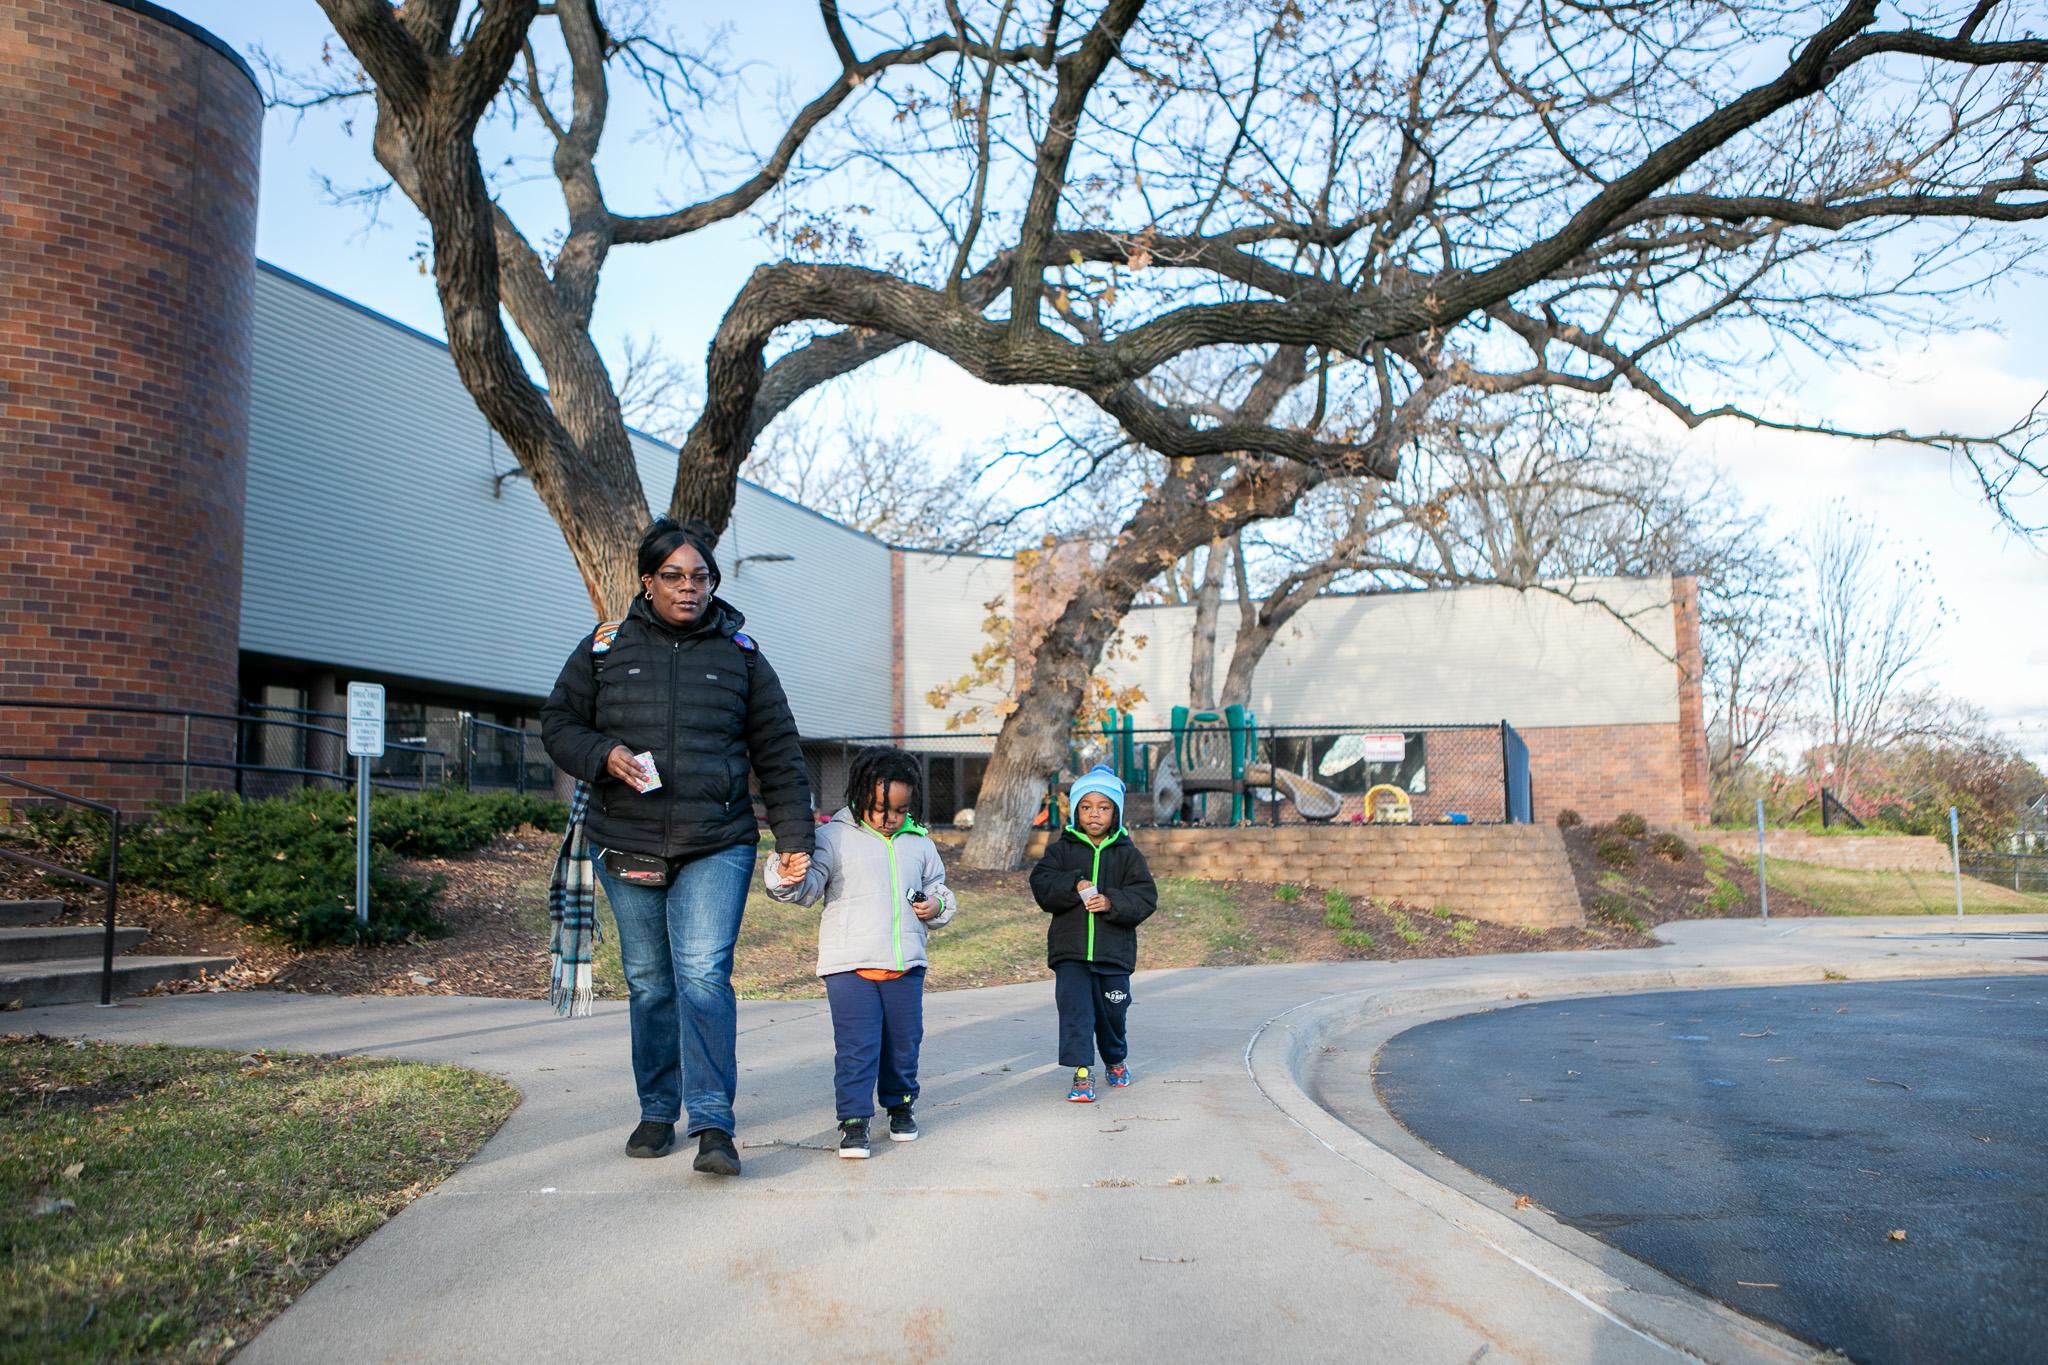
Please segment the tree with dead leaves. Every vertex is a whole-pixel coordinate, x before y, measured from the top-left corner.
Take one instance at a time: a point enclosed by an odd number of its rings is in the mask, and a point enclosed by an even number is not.
[[[1880,331],[1932,326],[1931,307],[2017,260],[2020,240],[2001,229],[2048,215],[2040,176],[2044,42],[1996,0],[1880,26],[1875,0],[1831,4],[1445,5],[1106,0],[1094,7],[1003,1],[945,10],[949,30],[860,60],[824,5],[845,72],[788,132],[798,142],[870,75],[901,75],[852,137],[876,183],[897,186],[902,229],[866,260],[786,259],[758,268],[725,314],[706,363],[705,404],[682,449],[673,508],[722,523],[736,469],[781,402],[892,347],[914,342],[988,383],[1061,389],[1096,407],[1164,462],[1165,473],[1039,644],[1030,681],[993,754],[967,859],[982,867],[1014,864],[1093,668],[1137,592],[1189,551],[1281,514],[1326,477],[1394,478],[1414,426],[1444,392],[1633,391],[1689,424],[1720,417],[1798,428],[1798,420],[1710,395],[1795,345],[1839,357]],[[521,328],[551,299],[587,345],[588,293],[610,245],[662,239],[752,203],[788,162],[772,161],[743,189],[667,215],[615,218],[579,166],[602,119],[557,121],[572,230],[552,265],[502,231],[475,159],[474,126],[504,88],[540,6],[505,0],[459,0],[321,0],[378,89],[380,158],[433,225],[435,273],[459,370],[557,515],[601,606],[623,578],[630,482],[612,394],[586,363],[541,391],[526,378],[496,316],[501,301]],[[1867,432],[1824,422],[1806,427],[1873,439],[1914,439],[1972,463],[1995,499],[2043,471],[2024,424],[1986,435]],[[1232,400],[1203,412],[1177,405],[1156,378],[1182,358],[1211,350],[1235,355],[1247,378]],[[586,0],[545,7],[559,23],[587,11],[584,68],[607,50]],[[1297,388],[1314,395],[1291,420],[1274,417]],[[849,188],[826,178],[811,191],[844,205]],[[614,474],[587,476],[595,452]]]

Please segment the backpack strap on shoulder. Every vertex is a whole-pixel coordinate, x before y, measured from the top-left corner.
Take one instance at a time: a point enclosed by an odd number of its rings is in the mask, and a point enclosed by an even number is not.
[[[616,635],[624,622],[620,620],[600,623],[592,637],[592,653],[596,655],[608,652],[612,645]]]
[[[745,633],[735,631],[730,638],[741,650],[751,679],[758,656],[758,646]]]

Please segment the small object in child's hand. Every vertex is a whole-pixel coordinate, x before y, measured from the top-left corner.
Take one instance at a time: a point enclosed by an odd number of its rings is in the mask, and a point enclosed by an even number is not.
[[[633,756],[633,761],[640,770],[643,780],[635,784],[638,791],[644,793],[660,788],[663,784],[650,750]]]
[[[1090,899],[1099,894],[1098,889],[1094,884],[1083,882],[1078,888],[1078,894],[1083,901]]]

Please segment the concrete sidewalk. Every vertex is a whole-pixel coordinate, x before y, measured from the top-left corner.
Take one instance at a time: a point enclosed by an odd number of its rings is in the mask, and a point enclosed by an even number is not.
[[[1052,1065],[1051,983],[929,995],[919,1143],[881,1143],[868,1163],[831,1155],[830,1025],[821,1000],[740,1006],[742,1179],[698,1177],[684,1155],[652,1162],[625,1159],[621,1143],[635,1120],[623,1005],[564,1022],[540,1003],[429,997],[349,998],[260,993],[153,998],[105,1011],[75,1006],[23,1012],[10,1027],[114,1039],[388,1055],[450,1061],[507,1076],[527,1100],[475,1160],[374,1234],[238,1357],[251,1362],[676,1358],[739,1360],[1156,1358],[1462,1362],[1811,1359],[1812,1351],[1626,1264],[1598,1266],[1593,1291],[1535,1218],[1510,1238],[1462,1213],[1467,1198],[1338,1122],[1306,1096],[1308,1042],[1274,1019],[1316,1001],[1303,1019],[1366,992],[1390,1018],[1423,1019],[1513,998],[1732,983],[2031,970],[2041,943],[2017,939],[1883,937],[1954,924],[1891,919],[1673,924],[1658,950],[1141,973],[1131,1018],[1136,1085],[1087,1106],[1064,1103],[1065,1073]],[[1967,931],[2048,930],[2048,917],[1967,920]],[[1629,1280],[1631,1311],[1602,1300],[1602,1284]]]

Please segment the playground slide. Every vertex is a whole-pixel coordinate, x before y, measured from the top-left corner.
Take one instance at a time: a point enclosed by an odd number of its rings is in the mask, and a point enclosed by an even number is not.
[[[1330,789],[1287,770],[1274,771],[1266,764],[1247,765],[1245,776],[1247,783],[1263,786],[1276,786],[1279,792],[1294,804],[1298,813],[1306,820],[1323,821],[1333,819],[1342,810],[1342,797]]]

